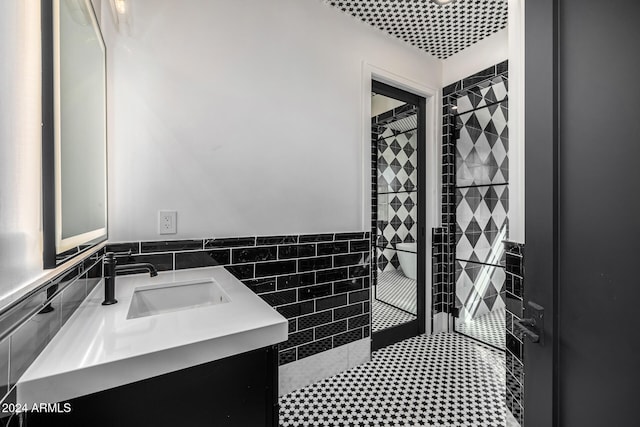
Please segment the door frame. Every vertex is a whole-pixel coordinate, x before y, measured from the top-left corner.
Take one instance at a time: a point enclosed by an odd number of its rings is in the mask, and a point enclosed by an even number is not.
[[[559,390],[558,361],[559,336],[557,318],[558,312],[558,194],[559,127],[558,66],[558,0],[525,0],[525,140],[525,188],[526,200],[525,207],[524,286],[524,306],[533,301],[544,308],[544,342],[536,344],[524,338],[524,363],[525,377],[524,407],[525,425],[538,426],[559,426],[558,409]]]
[[[421,83],[384,68],[379,67],[364,60],[362,64],[361,87],[361,121],[362,125],[361,136],[362,161],[361,168],[361,188],[362,200],[361,209],[362,215],[361,220],[362,230],[370,230],[371,226],[371,101],[372,81],[375,80],[425,98],[424,118],[426,127],[424,138],[425,147],[423,159],[424,181],[423,189],[419,190],[425,205],[425,215],[423,223],[425,234],[423,239],[425,247],[423,260],[418,259],[418,265],[424,264],[425,272],[425,285],[431,291],[425,292],[424,299],[426,312],[423,324],[420,330],[427,334],[431,334],[433,329],[432,290],[432,252],[431,229],[441,225],[441,175],[441,148],[439,142],[441,138],[441,126],[438,122],[438,113],[441,109],[441,90]]]

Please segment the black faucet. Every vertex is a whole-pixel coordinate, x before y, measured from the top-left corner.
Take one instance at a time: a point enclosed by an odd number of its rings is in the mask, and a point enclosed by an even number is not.
[[[125,264],[120,266],[116,266],[117,263],[116,258],[114,253],[110,252],[105,254],[104,259],[104,288],[105,298],[101,305],[111,305],[117,303],[115,296],[115,280],[118,272],[131,272],[143,270],[148,271],[151,277],[154,277],[158,275],[156,268],[153,264],[147,263]]]

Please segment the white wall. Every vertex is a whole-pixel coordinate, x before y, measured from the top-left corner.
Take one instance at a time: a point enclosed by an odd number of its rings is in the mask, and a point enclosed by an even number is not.
[[[509,239],[519,243],[525,243],[525,134],[524,130],[525,120],[525,85],[524,74],[525,70],[524,53],[524,0],[509,0],[509,105],[510,109],[509,120],[510,151],[509,158],[510,162],[509,195]]]
[[[508,59],[509,55],[509,33],[507,27],[478,42],[443,61],[442,82],[443,87],[455,82],[503,61]]]
[[[364,167],[368,167],[363,160],[363,63],[371,64],[425,86],[438,88],[442,81],[440,61],[317,1],[283,0],[187,0],[130,0],[129,34],[116,33],[109,14],[103,12],[103,23],[109,58],[109,161],[110,241],[146,239],[314,232],[367,229],[363,207]],[[178,210],[178,235],[162,236],[157,235],[157,212],[160,208]]]
[[[0,57],[2,61],[0,68],[0,297],[1,304],[6,303],[9,295],[43,275],[42,264],[41,219],[41,92],[40,13],[38,0],[1,0],[0,5]]]

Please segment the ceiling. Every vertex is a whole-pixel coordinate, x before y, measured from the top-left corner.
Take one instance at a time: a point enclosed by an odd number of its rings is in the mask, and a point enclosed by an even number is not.
[[[445,59],[507,26],[507,0],[459,0],[447,5],[441,6],[429,0],[323,0],[324,3],[337,8],[440,59]]]

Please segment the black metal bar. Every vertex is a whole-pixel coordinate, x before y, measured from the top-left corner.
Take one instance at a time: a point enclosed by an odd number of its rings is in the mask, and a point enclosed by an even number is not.
[[[399,249],[398,249],[391,247],[383,246],[379,245],[375,245],[376,248],[381,249],[394,250],[400,252],[410,253],[418,255],[417,254],[417,252],[410,251]]]
[[[418,192],[417,188],[416,190],[409,190],[390,192],[380,192],[376,193],[379,195],[388,194],[394,194],[409,193]]]
[[[454,118],[459,116],[465,114],[477,111],[481,109],[490,107],[495,105],[500,104],[506,101],[508,101],[508,94],[504,99],[484,105],[485,106],[476,107],[475,109],[467,110],[463,112],[457,112],[452,114]]]
[[[454,186],[454,189],[458,189],[475,188],[487,187],[496,186],[500,186],[509,185],[509,183],[507,182],[505,183],[485,184],[479,184],[464,186]]]
[[[464,262],[482,265],[496,267],[505,268],[505,266],[497,264],[486,263],[478,261],[474,261],[470,260],[455,258],[456,261]]]

